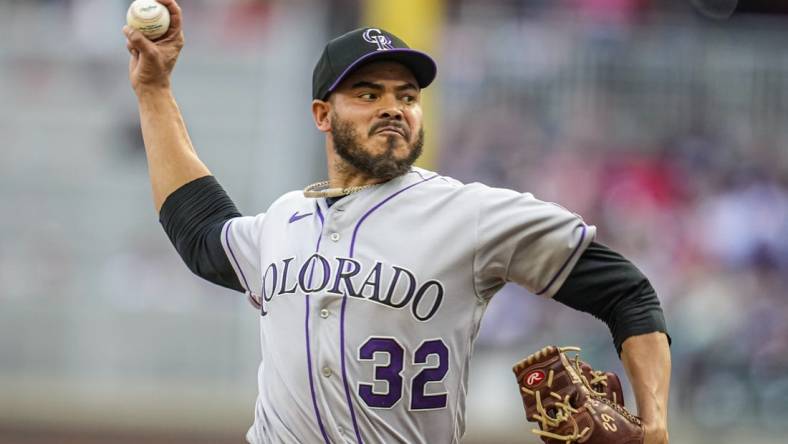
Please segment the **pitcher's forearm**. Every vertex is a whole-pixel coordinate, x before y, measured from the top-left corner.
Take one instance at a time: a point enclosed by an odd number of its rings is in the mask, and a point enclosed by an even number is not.
[[[667,422],[668,397],[671,371],[671,360],[667,336],[659,331],[648,334],[633,336],[623,342],[621,358],[633,388],[637,404],[638,413],[646,423],[657,424],[664,426]]]
[[[184,122],[171,90],[166,88],[137,91],[142,132],[146,152],[155,208],[158,212],[167,196],[188,182],[212,174],[198,157],[194,150]]]

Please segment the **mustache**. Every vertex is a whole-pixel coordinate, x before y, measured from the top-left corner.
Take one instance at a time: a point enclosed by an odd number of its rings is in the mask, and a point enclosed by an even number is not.
[[[409,128],[404,124],[398,121],[394,120],[384,120],[373,124],[369,131],[368,136],[372,137],[371,136],[381,129],[387,127],[392,127],[400,130],[407,140],[410,140],[411,136],[411,132]]]

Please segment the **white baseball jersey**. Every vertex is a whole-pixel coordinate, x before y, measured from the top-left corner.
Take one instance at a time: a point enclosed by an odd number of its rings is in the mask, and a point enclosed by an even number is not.
[[[564,208],[515,191],[493,188],[477,183],[467,184],[415,167],[406,175],[347,196],[328,207],[325,199],[306,199],[300,191],[285,194],[260,216],[232,218],[224,225],[221,243],[241,282],[260,311],[261,361],[258,374],[259,393],[256,402],[254,423],[246,436],[249,443],[459,443],[464,431],[464,408],[469,362],[483,313],[492,295],[508,281],[516,282],[536,294],[552,298],[595,235],[595,228]]]

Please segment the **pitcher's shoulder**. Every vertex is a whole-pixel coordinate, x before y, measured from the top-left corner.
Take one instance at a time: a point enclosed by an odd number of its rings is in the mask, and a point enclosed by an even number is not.
[[[269,207],[267,213],[304,209],[306,209],[314,207],[314,199],[305,197],[302,190],[294,190],[285,193],[275,200]]]
[[[452,177],[422,168],[416,167],[412,167],[410,172],[408,174],[409,178],[409,182],[415,183],[424,182],[425,188],[434,189],[442,189],[447,190],[460,188],[466,185],[464,183]]]
[[[531,193],[522,193],[514,190],[502,188],[496,188],[480,182],[474,182],[466,183],[452,177],[420,168],[413,167],[411,173],[425,181],[425,186],[422,188],[426,191],[449,194],[458,197],[476,198],[491,195],[502,195],[506,196],[527,195]]]

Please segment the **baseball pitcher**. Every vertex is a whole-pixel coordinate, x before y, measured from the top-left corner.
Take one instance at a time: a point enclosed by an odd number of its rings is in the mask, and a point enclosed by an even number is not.
[[[138,102],[155,206],[165,231],[188,267],[196,274],[219,285],[245,293],[259,315],[261,353],[254,421],[246,436],[249,443],[459,443],[463,434],[469,363],[481,319],[492,296],[510,280],[539,295],[593,315],[607,323],[637,399],[637,442],[667,443],[667,408],[670,365],[668,338],[660,303],[648,280],[626,259],[594,240],[596,228],[560,206],[538,200],[530,194],[462,182],[412,165],[421,153],[424,137],[421,92],[436,78],[435,61],[385,30],[365,27],[328,41],[313,71],[311,111],[316,129],[324,134],[328,179],[282,195],[263,213],[243,217],[194,150],[171,89],[171,73],[184,43],[181,10],[174,0],[160,0],[171,10],[171,28],[163,38],[153,43],[137,31],[124,27],[130,57],[129,77]],[[545,441],[577,426],[571,402],[555,404],[570,413],[553,414],[541,396],[537,408]],[[594,429],[593,414],[569,442],[583,442],[609,425],[606,414],[604,426]],[[530,383],[540,382],[537,356],[520,366]],[[552,360],[544,379],[552,378],[561,361]],[[543,390],[523,388],[532,394],[562,392],[557,386]],[[599,381],[588,372],[589,388]]]

